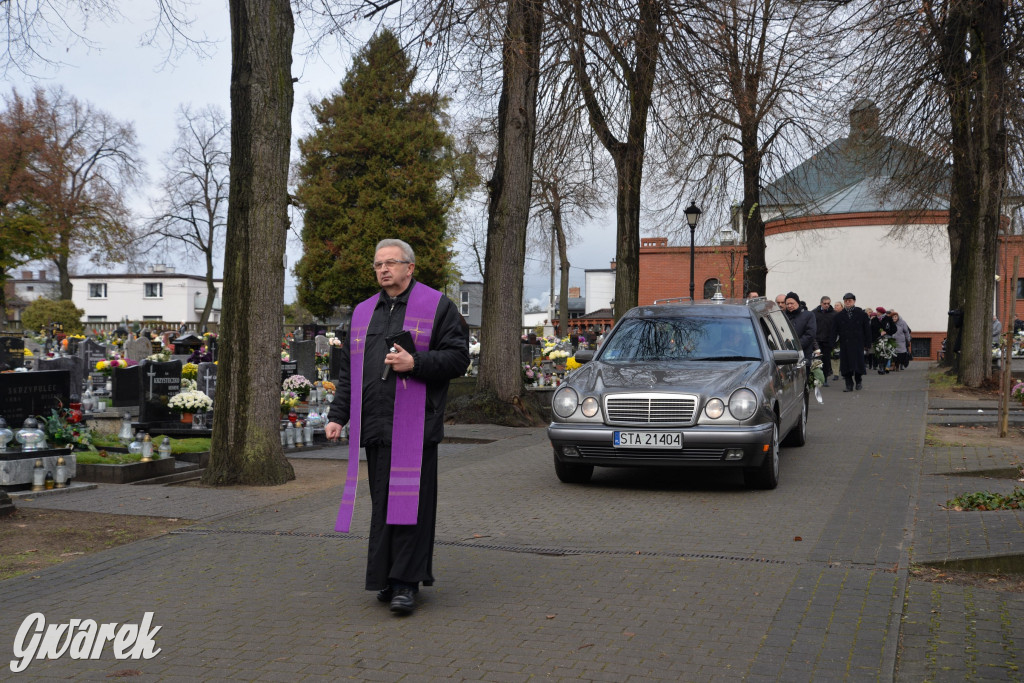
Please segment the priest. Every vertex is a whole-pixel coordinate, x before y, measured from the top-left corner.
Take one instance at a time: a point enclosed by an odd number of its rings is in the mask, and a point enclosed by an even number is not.
[[[433,585],[432,562],[437,500],[437,449],[443,437],[443,421],[449,380],[464,374],[469,364],[468,329],[455,304],[440,292],[414,280],[415,260],[413,249],[404,241],[386,238],[377,244],[373,266],[381,291],[355,307],[325,432],[328,440],[338,440],[344,424],[349,423],[349,459],[345,486],[335,529],[346,534],[350,530],[356,496],[360,446],[365,447],[372,509],[365,585],[398,616],[414,613],[419,585]]]

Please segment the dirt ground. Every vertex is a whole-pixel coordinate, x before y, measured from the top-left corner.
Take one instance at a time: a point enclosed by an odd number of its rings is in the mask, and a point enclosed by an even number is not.
[[[0,581],[40,570],[81,556],[135,541],[157,536],[191,524],[191,520],[18,507],[15,500],[16,512],[0,519]],[[297,478],[280,487],[274,487],[272,497],[282,500],[344,483],[346,461],[291,459]],[[198,482],[183,485],[199,486]]]

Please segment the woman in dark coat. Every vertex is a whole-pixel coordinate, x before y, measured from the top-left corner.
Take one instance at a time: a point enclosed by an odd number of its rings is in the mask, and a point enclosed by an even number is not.
[[[871,329],[867,314],[860,308],[855,305],[856,297],[850,292],[844,295],[844,309],[836,314],[833,320],[834,339],[840,346],[840,373],[845,381],[845,392],[862,389],[862,377],[866,372],[864,353],[871,346]]]

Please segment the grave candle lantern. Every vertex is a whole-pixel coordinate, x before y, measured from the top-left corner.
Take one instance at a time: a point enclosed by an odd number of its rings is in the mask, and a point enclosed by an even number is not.
[[[33,471],[33,478],[32,491],[40,491],[45,489],[45,483],[46,471],[43,465],[42,459],[37,459],[34,464]]]
[[[158,455],[160,459],[170,458],[172,449],[169,437],[165,436],[161,442],[158,451]]]
[[[15,438],[21,445],[23,451],[31,451],[38,450],[45,447],[45,434],[38,426],[38,422],[34,417],[30,417],[25,420],[22,428],[16,432]]]
[[[55,471],[55,484],[56,488],[63,488],[67,486],[67,480],[68,480],[66,463],[64,457],[60,456],[57,461],[57,465]]]
[[[14,438],[14,434],[7,426],[6,422],[3,417],[0,417],[0,452],[3,452],[7,450],[7,444]]]
[[[152,460],[153,448],[152,440],[149,434],[145,434],[142,441],[141,454],[141,462],[148,462]]]

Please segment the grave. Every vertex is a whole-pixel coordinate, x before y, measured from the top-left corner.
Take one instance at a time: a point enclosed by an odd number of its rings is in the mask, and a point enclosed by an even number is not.
[[[328,353],[330,349],[329,338],[325,335],[321,334],[316,336],[315,341],[315,353],[318,355],[324,355]]]
[[[39,371],[66,371],[70,373],[70,394],[80,396],[85,377],[84,370],[84,363],[81,358],[73,356],[64,356],[50,359],[42,358],[37,362],[36,369]]]
[[[10,429],[16,432],[22,425],[27,417],[40,415],[49,416],[52,410],[70,404],[71,378],[69,370],[52,370],[50,371],[0,373],[0,416],[4,417]]]
[[[123,368],[117,368],[112,371],[111,376],[112,383],[111,402],[112,407],[137,407],[141,405],[143,382],[144,366],[136,365]]]
[[[0,338],[0,369],[9,370],[24,367],[25,341],[20,335],[3,334]]]
[[[0,487],[12,492],[32,486],[34,465],[37,459],[42,460],[43,468],[52,473],[56,472],[58,458],[64,457],[69,483],[76,475],[76,459],[72,450],[65,448],[49,448],[23,452],[19,449],[13,451],[9,448],[4,452],[0,453]]]
[[[201,348],[204,342],[202,338],[191,332],[183,335],[171,340],[174,347],[174,355],[179,356],[183,355],[188,356]]]
[[[297,362],[293,360],[291,361],[281,361],[281,378],[282,384],[289,377],[298,374],[297,369]]]
[[[93,379],[93,385],[91,388],[95,392],[105,386],[106,377],[96,371],[96,366],[98,362],[106,359],[107,351],[106,346],[98,343],[91,339],[86,339],[80,343],[75,354],[84,361],[84,372],[86,376],[92,375]]]
[[[291,343],[291,358],[296,364],[296,373],[313,382],[317,380],[317,374],[315,360],[315,341],[295,341]]]
[[[197,387],[211,398],[211,400],[215,400],[216,385],[217,379],[217,364],[210,362],[198,363]]]
[[[343,361],[343,355],[344,351],[342,347],[336,346],[332,346],[330,350],[329,377],[332,380],[337,380],[341,372]]]
[[[140,423],[155,423],[180,422],[180,415],[168,408],[168,402],[170,398],[180,392],[182,363],[178,360],[174,360],[167,362],[149,362],[143,367],[142,388],[142,401],[140,405]]]
[[[126,342],[124,346],[124,355],[127,359],[140,363],[153,353],[152,349],[152,345],[149,339],[140,337]]]
[[[30,352],[33,356],[25,358],[25,367],[29,369],[34,369],[39,358],[45,357],[44,347],[33,340],[29,339],[24,339],[24,346],[27,355]]]

